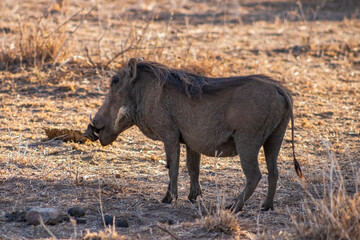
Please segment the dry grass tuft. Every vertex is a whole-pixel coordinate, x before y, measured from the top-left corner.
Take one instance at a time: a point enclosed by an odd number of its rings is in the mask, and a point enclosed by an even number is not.
[[[360,239],[360,195],[358,192],[351,197],[342,191],[338,191],[332,195],[315,203],[315,210],[307,206],[304,222],[300,223],[296,222],[294,224],[297,234],[303,239]]]
[[[115,229],[110,228],[106,228],[105,231],[101,231],[98,233],[93,233],[88,230],[84,237],[81,239],[86,240],[111,240],[122,240],[129,239],[123,236],[119,236],[115,230]]]
[[[57,57],[66,57],[66,51],[62,51],[61,47],[66,39],[65,30],[59,29],[55,32],[50,31],[52,29],[49,25],[41,23],[37,24],[33,22],[23,24],[20,24],[17,35],[9,44],[9,46],[2,46],[0,53],[0,69],[6,69],[13,70],[25,66],[32,66],[39,67],[44,65],[44,64],[53,60]]]
[[[217,198],[217,202],[215,208],[208,211],[206,216],[202,216],[197,222],[200,226],[208,231],[223,232],[229,234],[235,234],[240,233],[240,228],[236,214],[225,208],[225,198],[218,192]]]
[[[300,239],[360,239],[360,194],[357,188],[354,194],[349,193],[346,189],[340,168],[334,155],[328,154],[331,161],[331,167],[329,173],[327,174],[328,179],[324,178],[323,183],[325,187],[323,196],[321,200],[316,199],[315,194],[308,192],[310,199],[310,203],[305,205],[305,213],[301,222],[298,222],[293,218],[296,234],[302,238]],[[356,179],[355,185],[358,186],[360,179]]]
[[[338,6],[340,1],[323,1],[325,6],[312,0],[303,1],[303,12],[299,12],[297,1],[257,0],[253,5],[250,1],[185,1],[182,5],[171,1],[146,0],[144,4],[134,1],[95,0],[63,1],[8,1],[0,1],[0,7],[3,17],[0,22],[0,146],[0,215],[30,206],[70,206],[79,205],[85,208],[89,219],[99,219],[99,191],[102,199],[104,210],[111,215],[126,214],[131,224],[130,228],[117,229],[117,233],[132,239],[171,239],[170,233],[181,239],[212,239],[219,238],[262,239],[327,238],[357,238],[359,193],[348,182],[360,172],[350,170],[349,158],[353,159],[354,169],[360,169],[359,155],[360,127],[359,117],[360,87],[360,30],[358,5],[352,0],[354,8],[348,10]],[[263,150],[260,154],[260,169],[264,176],[255,193],[239,216],[227,211],[217,200],[219,187],[228,198],[243,187],[245,180],[238,157],[217,159],[202,156],[201,179],[209,211],[202,210],[201,218],[188,203],[183,205],[180,197],[178,205],[165,206],[158,203],[169,180],[164,160],[166,156],[161,143],[150,140],[134,127],[121,134],[119,140],[104,148],[97,143],[91,144],[66,143],[59,141],[40,141],[45,137],[43,128],[86,129],[88,114],[94,114],[102,103],[109,87],[109,77],[131,58],[142,56],[147,60],[213,77],[220,77],[254,74],[266,74],[279,80],[293,92],[296,127],[296,150],[301,157],[304,172],[313,186],[309,187],[312,195],[307,196],[293,177],[293,169],[288,166],[291,155],[288,130],[281,151],[281,159],[278,163],[281,173],[276,199],[278,208],[275,212],[259,212],[259,201],[267,191],[266,166]],[[117,235],[111,233],[100,224],[78,224],[75,232],[69,222],[49,227],[55,236],[64,239],[81,239],[86,233],[86,228],[90,229],[85,239],[108,239]],[[336,152],[347,190],[352,189],[350,195],[340,183],[338,174],[331,182],[323,180],[323,170],[330,161],[318,140],[319,136],[332,144],[331,151]],[[0,239],[36,239],[51,237],[46,231],[27,231],[23,224],[0,222]],[[188,189],[188,178],[185,161],[180,161],[179,182],[179,196],[186,196]],[[168,218],[177,223],[173,226],[153,225]],[[298,222],[296,236],[294,226],[288,226],[292,212]],[[181,159],[186,159],[186,151],[181,147]],[[100,180],[104,182],[100,191],[98,187]]]
[[[201,219],[199,222],[207,231],[215,231],[227,233],[235,233],[240,232],[240,228],[238,222],[237,223],[237,218],[234,213],[226,209],[217,209],[214,213],[207,216]]]

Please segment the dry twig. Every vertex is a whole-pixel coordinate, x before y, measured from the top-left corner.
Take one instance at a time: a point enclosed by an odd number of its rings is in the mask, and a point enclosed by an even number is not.
[[[48,227],[45,226],[47,225],[45,225],[41,216],[40,214],[39,216],[39,220],[40,224],[52,238],[57,240],[56,236],[52,233]]]
[[[75,27],[73,31],[71,31],[69,35],[66,39],[62,44],[57,52],[55,58],[54,56],[54,60],[53,67],[55,67],[56,62],[59,55],[59,54],[64,46],[73,35],[78,29],[81,26],[85,19],[87,19],[87,18],[91,12],[95,9],[96,5],[95,5],[83,16],[85,17],[82,17],[79,24]],[[56,72],[59,70],[57,69],[55,72]]]
[[[180,238],[179,237],[175,235],[176,234],[167,229],[163,227],[158,224],[156,225],[155,226],[167,233],[176,240],[180,240]]]
[[[66,20],[61,24],[55,28],[52,32],[45,36],[44,39],[48,38],[54,34],[56,32],[62,27],[75,17],[82,11],[85,9],[83,8],[81,9],[77,12],[71,16],[71,17]]]

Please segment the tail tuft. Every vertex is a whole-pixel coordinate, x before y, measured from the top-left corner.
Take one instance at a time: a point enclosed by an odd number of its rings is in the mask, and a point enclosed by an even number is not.
[[[301,180],[305,181],[305,178],[303,176],[300,165],[294,156],[294,162],[295,170],[300,179],[303,179]]]

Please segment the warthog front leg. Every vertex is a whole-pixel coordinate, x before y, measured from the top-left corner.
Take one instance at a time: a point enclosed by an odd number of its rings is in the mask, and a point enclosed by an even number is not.
[[[162,202],[170,204],[171,203],[173,199],[177,199],[178,194],[177,185],[178,178],[179,164],[179,160],[180,146],[179,142],[175,142],[177,143],[165,143],[165,149],[167,165],[166,165],[169,170],[170,183],[169,183],[167,192]]]
[[[190,192],[188,196],[188,201],[193,202],[196,200],[197,196],[201,195],[201,190],[199,182],[199,175],[200,161],[201,155],[198,153],[192,150],[190,147],[186,146],[187,156],[186,160],[188,171],[190,178]]]

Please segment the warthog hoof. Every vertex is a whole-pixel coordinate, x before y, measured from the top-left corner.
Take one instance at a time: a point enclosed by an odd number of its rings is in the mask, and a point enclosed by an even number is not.
[[[226,205],[226,209],[230,210],[231,212],[236,213],[242,210],[242,208],[244,204],[240,204],[236,202],[234,203],[227,206]]]
[[[264,211],[268,211],[269,209],[274,210],[273,202],[270,203],[266,201],[262,204],[262,206],[261,210]]]
[[[201,193],[196,193],[198,192],[194,193],[189,192],[191,193],[188,195],[188,200],[189,202],[194,203],[196,202],[197,196],[201,196]]]
[[[162,203],[171,204],[172,200],[172,198],[164,197],[164,200],[163,198]]]
[[[172,195],[173,194],[171,194],[168,192],[167,192],[165,197],[163,198],[162,203],[171,204],[172,200],[174,199]],[[178,196],[175,196],[175,200],[177,197]]]
[[[228,205],[224,208],[226,209],[232,211],[233,207],[235,204],[231,204],[229,205]]]

